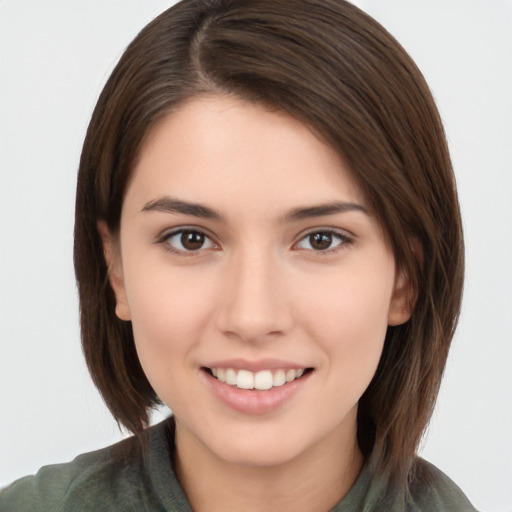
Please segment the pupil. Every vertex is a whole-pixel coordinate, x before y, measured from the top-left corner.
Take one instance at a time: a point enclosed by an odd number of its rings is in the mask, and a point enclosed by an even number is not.
[[[181,242],[183,247],[189,250],[197,250],[201,248],[204,243],[204,235],[200,233],[194,232],[183,232],[181,236]]]
[[[332,242],[332,235],[327,233],[316,233],[311,235],[310,236],[310,240],[311,246],[315,249],[320,250],[324,250],[329,248]]]

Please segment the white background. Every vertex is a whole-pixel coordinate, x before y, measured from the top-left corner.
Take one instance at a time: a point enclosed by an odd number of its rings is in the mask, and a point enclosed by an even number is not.
[[[84,133],[98,93],[121,52],[142,26],[172,3],[168,0],[0,0],[0,484],[37,470],[41,465],[71,459],[77,454],[109,444],[122,437],[91,384],[80,353],[76,295],[72,264],[72,240],[75,176]],[[512,0],[362,0],[356,3],[383,23],[407,49],[423,71],[434,92],[446,126],[458,183],[466,233],[467,255],[467,277],[462,319],[451,353],[439,401],[422,454],[451,476],[464,490],[477,507],[484,512],[512,512],[512,225]]]

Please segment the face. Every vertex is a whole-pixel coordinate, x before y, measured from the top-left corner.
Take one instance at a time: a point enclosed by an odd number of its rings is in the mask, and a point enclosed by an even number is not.
[[[122,210],[120,235],[116,245],[103,229],[106,251],[112,265],[111,282],[117,297],[117,316],[132,323],[137,352],[149,382],[176,416],[178,441],[196,443],[215,458],[237,464],[271,465],[293,460],[322,446],[330,449],[343,443],[355,443],[357,402],[373,377],[380,357],[387,326],[408,320],[404,309],[407,287],[379,226],[339,155],[315,136],[306,126],[285,114],[233,98],[216,96],[194,99],[158,124],[146,140],[127,190]]]

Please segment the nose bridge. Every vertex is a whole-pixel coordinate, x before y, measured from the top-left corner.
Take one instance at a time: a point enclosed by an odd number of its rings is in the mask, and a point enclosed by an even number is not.
[[[246,248],[232,255],[226,269],[224,276],[224,292],[219,311],[219,326],[222,331],[248,341],[256,341],[271,335],[283,333],[289,328],[291,316],[286,296],[280,259],[273,253],[272,249],[259,247],[257,250]]]

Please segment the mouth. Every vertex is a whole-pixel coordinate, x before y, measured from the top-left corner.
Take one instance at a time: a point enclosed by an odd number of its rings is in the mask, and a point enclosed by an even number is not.
[[[313,371],[313,368],[277,369],[270,369],[253,372],[246,369],[240,369],[217,367],[209,368],[204,366],[202,369],[212,377],[230,386],[240,389],[246,390],[265,391],[283,386],[300,379]]]

